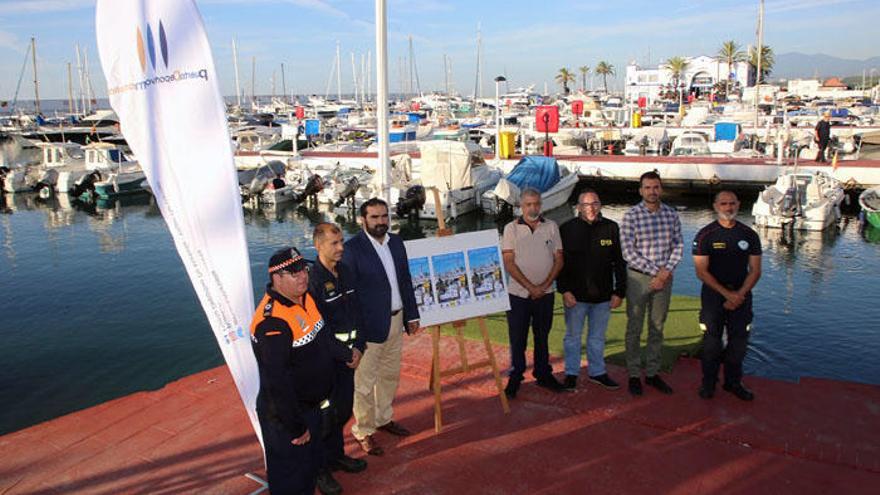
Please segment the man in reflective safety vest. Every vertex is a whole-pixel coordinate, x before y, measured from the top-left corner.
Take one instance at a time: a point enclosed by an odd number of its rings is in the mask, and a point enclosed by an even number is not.
[[[367,466],[367,461],[346,456],[344,451],[343,428],[352,415],[354,388],[354,372],[366,347],[365,339],[357,334],[356,323],[355,290],[350,269],[341,262],[344,247],[342,231],[337,225],[325,222],[314,226],[313,240],[318,256],[309,277],[309,291],[325,320],[327,327],[346,348],[351,349],[352,359],[348,362],[336,364],[334,388],[330,400],[331,419],[325,423],[329,430],[324,432],[324,443],[326,463],[319,475],[319,487],[327,487],[331,493],[340,493],[342,488],[332,476],[331,471],[340,470],[351,473],[362,472]]]
[[[285,248],[274,253],[270,259],[268,270],[270,278],[265,294],[257,308],[251,326],[252,344],[260,373],[260,391],[257,398],[257,410],[266,452],[268,485],[271,493],[284,494],[313,494],[317,481],[318,470],[324,462],[323,445],[321,441],[321,408],[327,404],[333,385],[336,361],[352,361],[351,352],[324,329],[325,323],[312,297],[308,295],[308,266],[296,248]]]

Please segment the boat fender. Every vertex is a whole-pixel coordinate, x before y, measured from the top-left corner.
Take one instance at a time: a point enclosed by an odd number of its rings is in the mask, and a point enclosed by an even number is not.
[[[716,175],[718,174],[714,174],[711,178],[708,179],[708,183],[713,186],[717,186],[721,183],[721,179]]]

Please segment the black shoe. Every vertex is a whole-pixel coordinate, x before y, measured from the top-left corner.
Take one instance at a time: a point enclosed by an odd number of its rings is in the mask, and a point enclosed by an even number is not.
[[[353,458],[346,455],[341,455],[343,456],[330,463],[330,467],[331,471],[343,471],[349,473],[356,473],[364,471],[367,467],[367,461],[362,459]]]
[[[384,425],[378,427],[377,429],[396,436],[402,436],[400,437],[410,436],[411,432],[406,428],[400,424],[392,420]]]
[[[511,399],[516,398],[517,393],[520,385],[520,380],[513,379],[509,379],[507,384],[504,390],[506,396]]]
[[[646,377],[645,383],[655,388],[661,392],[668,395],[673,393],[673,389],[661,379],[659,375],[654,375],[656,376]]]
[[[588,379],[592,382],[602,386],[606,389],[611,390],[615,390],[619,389],[619,384],[610,378],[607,373],[600,375],[596,376],[592,376]]]
[[[564,384],[563,384],[566,389],[572,390],[576,389],[577,379],[578,377],[575,375],[566,375],[564,380]]]
[[[708,400],[713,398],[715,391],[715,386],[702,385],[699,390],[698,394],[700,398]]]
[[[551,374],[550,376],[539,379],[536,380],[537,385],[541,387],[556,393],[571,391],[568,389],[554,377]]]
[[[317,478],[317,487],[321,494],[326,495],[337,495],[341,494],[343,490],[341,486],[338,482],[332,475],[329,470],[323,469],[319,471]]]
[[[741,400],[746,401],[750,401],[754,400],[754,393],[747,389],[741,382],[734,384],[724,384],[723,389],[731,393]]]
[[[643,393],[642,386],[640,378],[636,377],[629,378],[628,387],[630,394],[634,396],[641,396]]]

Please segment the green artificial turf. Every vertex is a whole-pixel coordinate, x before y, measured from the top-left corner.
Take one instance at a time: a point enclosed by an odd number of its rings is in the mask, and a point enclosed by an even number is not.
[[[677,358],[683,355],[694,356],[699,351],[702,335],[698,321],[700,302],[698,297],[678,295],[673,295],[667,320],[664,329],[664,342],[661,367],[665,371],[670,371]],[[624,340],[626,324],[625,302],[621,307],[613,310],[606,336],[606,362],[619,365],[625,365],[624,348]],[[561,296],[557,294],[555,303],[553,324],[550,334],[549,342],[550,354],[563,357],[563,337],[565,333],[564,315]],[[508,345],[507,323],[505,313],[496,313],[486,317],[491,342]],[[469,322],[464,329],[464,334],[467,339],[482,340],[477,322]],[[455,335],[451,325],[443,325],[442,332],[446,335]],[[582,337],[582,361],[585,354],[586,328]],[[647,327],[645,326],[642,335],[644,360],[644,343],[647,336]],[[532,347],[531,331],[528,345]]]

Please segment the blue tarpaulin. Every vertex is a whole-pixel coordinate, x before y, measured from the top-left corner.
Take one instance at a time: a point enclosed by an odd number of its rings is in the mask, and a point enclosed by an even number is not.
[[[532,188],[537,190],[542,193],[548,190],[559,181],[560,177],[558,164],[556,159],[552,157],[536,156],[524,156],[505,179],[513,183],[521,190],[528,188]]]
[[[305,121],[305,132],[306,136],[314,136],[320,134],[320,121],[316,119],[310,119]]]
[[[715,122],[715,141],[735,141],[739,134],[739,123],[723,122]]]

